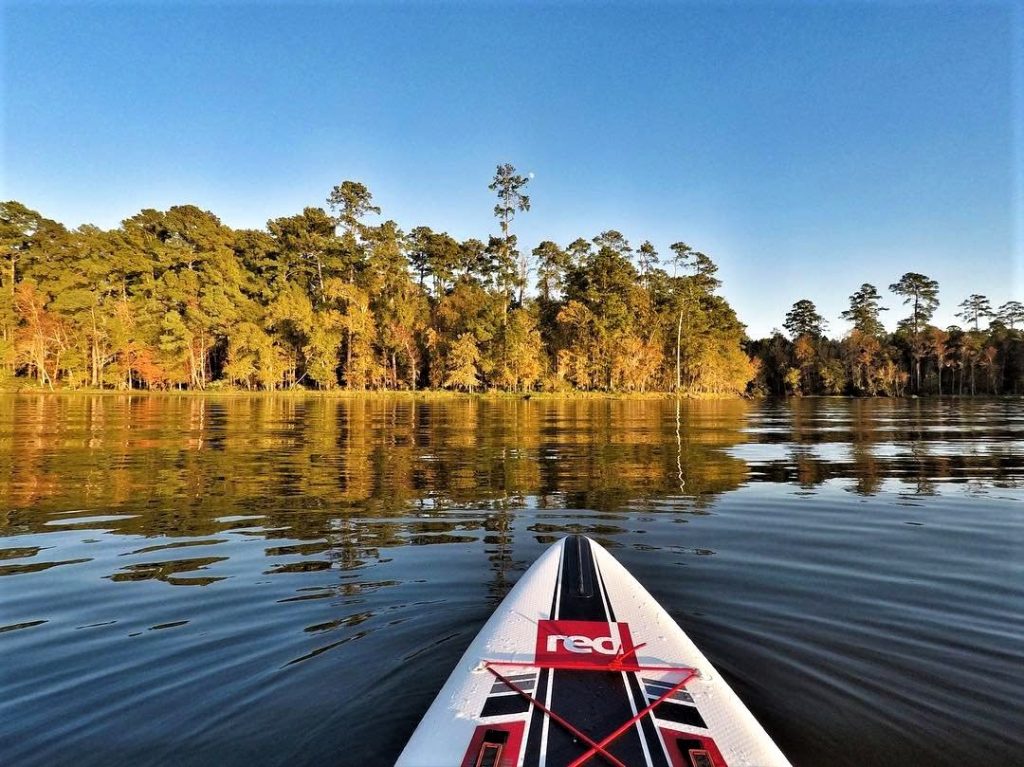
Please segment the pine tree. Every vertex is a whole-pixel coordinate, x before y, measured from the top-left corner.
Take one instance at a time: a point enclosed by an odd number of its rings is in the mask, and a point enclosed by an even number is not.
[[[497,193],[498,201],[494,208],[494,214],[499,220],[501,231],[501,238],[495,243],[495,253],[501,288],[508,289],[511,295],[518,291],[518,302],[522,306],[529,268],[525,253],[521,254],[517,248],[517,239],[510,229],[512,220],[517,212],[525,212],[530,210],[530,198],[523,191],[529,182],[529,177],[519,175],[512,164],[506,163],[497,166],[494,178],[488,188]]]
[[[980,294],[973,294],[959,304],[961,311],[955,315],[966,322],[973,323],[975,332],[979,332],[980,328],[979,326],[981,317],[994,317],[995,313],[993,312],[988,298]]]
[[[798,300],[786,315],[783,325],[794,339],[804,336],[817,337],[821,336],[826,324],[824,319],[817,311],[815,304],[807,299]]]
[[[876,287],[868,283],[864,283],[859,290],[850,296],[850,308],[840,314],[842,318],[852,323],[855,329],[861,333],[871,336],[882,336],[885,331],[879,317],[880,311],[887,311],[886,307],[879,306],[880,298]]]

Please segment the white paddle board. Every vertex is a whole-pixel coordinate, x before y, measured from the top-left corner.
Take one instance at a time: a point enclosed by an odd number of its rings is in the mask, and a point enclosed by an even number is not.
[[[606,767],[785,767],[789,762],[729,686],[663,608],[605,549],[587,537],[573,536],[555,543],[528,569],[475,638],[416,729],[398,761],[399,767]]]

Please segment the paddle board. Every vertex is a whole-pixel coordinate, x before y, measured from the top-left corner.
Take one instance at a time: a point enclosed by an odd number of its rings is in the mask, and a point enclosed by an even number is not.
[[[571,536],[552,545],[524,574],[472,642],[415,731],[396,764],[400,767],[571,767],[617,765],[621,767],[782,767],[790,763],[717,671],[654,598],[600,545],[584,536]]]

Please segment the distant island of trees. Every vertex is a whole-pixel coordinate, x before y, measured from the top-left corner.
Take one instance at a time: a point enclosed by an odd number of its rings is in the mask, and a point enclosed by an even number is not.
[[[840,394],[868,395],[1022,393],[1024,384],[1024,303],[1012,300],[994,310],[986,296],[972,295],[959,304],[964,325],[941,329],[929,324],[939,301],[937,283],[923,274],[907,273],[889,287],[909,308],[895,333],[887,333],[880,320],[881,296],[869,283],[854,292],[842,317],[852,328],[840,340],[825,336],[826,323],[811,300],[797,301],[772,337],[753,341],[719,290],[712,258],[680,240],[663,259],[648,240],[635,248],[614,229],[563,245],[544,240],[531,250],[521,248],[512,227],[517,214],[529,211],[528,178],[505,163],[498,166],[492,184],[497,235],[461,241],[422,225],[405,232],[393,221],[366,222],[380,211],[364,184],[347,180],[332,189],[324,206],[268,221],[266,229],[232,230],[213,214],[191,205],[143,210],[111,231],[88,225],[71,230],[16,201],[0,203],[0,384],[70,389],[307,389],[675,392],[694,396]]]

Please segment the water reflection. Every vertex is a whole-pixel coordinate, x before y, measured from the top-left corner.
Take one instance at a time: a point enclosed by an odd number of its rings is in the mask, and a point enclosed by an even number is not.
[[[0,483],[12,505],[59,508],[69,495],[94,506],[156,510],[166,500],[213,520],[226,496],[241,514],[279,510],[282,499],[291,498],[291,509],[340,511],[348,507],[385,513],[408,508],[447,509],[470,505],[498,510],[522,506],[533,495],[539,504],[614,509],[639,498],[671,493],[698,500],[736,487],[746,475],[744,461],[731,459],[722,449],[745,441],[748,403],[682,404],[681,431],[676,435],[674,405],[668,402],[476,400],[429,402],[372,399],[222,398],[99,397],[8,397],[0,400],[2,415],[11,428],[0,436],[3,453]]]
[[[910,401],[810,399],[786,402],[605,400],[20,395],[0,397],[0,646],[19,659],[1,679],[0,741],[0,762],[41,764],[95,753],[95,761],[336,762],[374,765],[393,757],[457,656],[496,603],[543,548],[568,532],[582,532],[615,550],[707,649],[799,764],[855,764],[857,737],[828,711],[858,717],[870,739],[888,740],[893,721],[942,742],[927,752],[933,764],[968,753],[943,740],[957,717],[975,727],[1018,731],[1007,678],[1020,668],[1021,592],[1019,503],[1024,496],[1024,403],[1006,401]],[[963,663],[967,658],[989,685],[968,710],[946,711],[936,699],[942,663]],[[866,712],[866,702],[879,693],[863,674],[901,673],[900,664],[914,668],[898,710]],[[355,715],[389,695],[390,724],[373,729]],[[1008,750],[986,752],[973,743],[971,751],[1007,764]],[[167,742],[171,730],[189,742]]]

